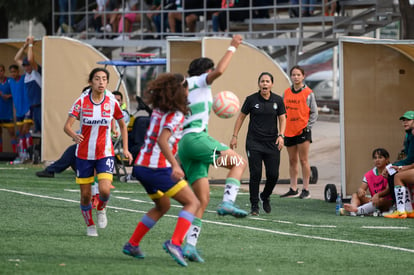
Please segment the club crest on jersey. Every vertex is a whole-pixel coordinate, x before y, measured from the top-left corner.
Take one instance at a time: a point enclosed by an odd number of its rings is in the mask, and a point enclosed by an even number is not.
[[[273,105],[273,109],[276,110],[278,108],[277,103],[274,103]]]
[[[105,111],[109,111],[110,109],[110,104],[109,103],[105,103],[103,107],[103,108]]]

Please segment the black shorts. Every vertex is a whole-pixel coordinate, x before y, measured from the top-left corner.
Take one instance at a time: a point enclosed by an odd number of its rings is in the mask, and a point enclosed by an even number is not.
[[[312,129],[305,128],[301,134],[293,137],[285,137],[284,140],[284,146],[289,147],[289,146],[293,146],[299,144],[300,144],[306,141],[310,141],[310,143],[312,143],[311,130]]]

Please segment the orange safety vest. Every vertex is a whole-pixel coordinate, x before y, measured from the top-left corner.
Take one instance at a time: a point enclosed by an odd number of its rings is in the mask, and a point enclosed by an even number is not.
[[[309,95],[312,91],[309,87],[305,86],[299,93],[293,93],[290,87],[285,90],[284,95],[284,102],[286,110],[286,115],[287,115],[285,135],[287,137],[292,137],[297,136],[301,134],[303,129],[307,127],[310,115],[310,108],[307,103],[307,99]]]

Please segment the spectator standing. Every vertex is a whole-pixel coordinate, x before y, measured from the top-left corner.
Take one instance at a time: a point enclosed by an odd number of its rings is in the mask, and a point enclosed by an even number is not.
[[[42,85],[41,66],[37,64],[35,58],[33,50],[33,46],[35,42],[33,36],[27,37],[24,45],[20,48],[15,57],[15,61],[24,68],[25,72],[24,84],[27,91],[30,107],[30,117],[34,122],[34,130],[37,134],[41,132],[41,111]],[[23,57],[25,49],[27,49],[27,57],[25,58]]]
[[[312,142],[311,129],[318,117],[318,109],[313,91],[303,83],[305,76],[304,70],[299,66],[294,66],[290,71],[290,75],[293,85],[285,90],[283,98],[286,110],[287,117],[285,135],[285,145],[287,149],[289,157],[290,188],[288,192],[280,196],[283,197],[295,197],[299,196],[302,199],[310,198],[309,185],[310,176],[311,172],[308,158],[310,143]],[[298,165],[299,161],[301,166],[303,183],[303,188],[300,195],[297,187],[298,171]]]
[[[251,209],[251,215],[259,215],[259,190],[262,173],[263,162],[266,170],[266,183],[263,191],[260,195],[264,210],[267,214],[271,212],[270,197],[277,182],[279,176],[280,152],[284,145],[284,135],[286,124],[286,113],[284,103],[282,97],[272,92],[273,82],[273,77],[269,72],[264,72],[259,75],[258,81],[259,91],[247,97],[241,109],[241,111],[235,123],[233,134],[230,144],[230,148],[235,149],[237,145],[239,131],[246,117],[250,114],[250,118],[248,131],[246,139],[246,149],[249,165],[250,178],[249,182],[249,186]]]
[[[25,89],[24,80],[24,75],[20,75],[19,65],[13,64],[9,66],[9,70],[10,76],[8,79],[12,95],[14,107],[15,109],[16,123],[18,131],[18,145],[23,152],[27,151],[31,144],[30,128],[33,122],[29,117],[30,104],[27,93],[27,89]]]
[[[10,88],[9,81],[5,74],[5,66],[2,64],[0,64],[0,152],[3,152],[3,142],[2,138],[3,134],[3,128],[6,128],[11,140],[12,151],[15,153],[17,152],[17,141],[15,133],[14,125],[13,110],[13,104],[12,93]]]

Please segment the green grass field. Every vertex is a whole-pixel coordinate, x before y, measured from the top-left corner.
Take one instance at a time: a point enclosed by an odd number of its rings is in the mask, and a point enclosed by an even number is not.
[[[0,198],[1,202],[0,243],[0,274],[203,274],[271,274],[413,274],[412,261],[414,254],[414,219],[396,220],[379,217],[335,217],[335,205],[320,200],[280,199],[276,194],[272,198],[273,213],[242,219],[218,216],[214,210],[222,199],[223,186],[211,187],[211,202],[204,217],[201,235],[198,245],[206,262],[202,264],[190,262],[187,268],[179,266],[162,248],[162,243],[170,238],[176,221],[176,216],[181,207],[173,200],[171,210],[147,235],[141,243],[142,250],[146,255],[146,259],[137,259],[123,255],[121,251],[143,214],[153,206],[140,184],[115,182],[108,208],[108,228],[98,230],[99,238],[87,237],[85,226],[79,207],[79,190],[74,181],[74,173],[70,170],[51,179],[37,178],[34,173],[41,170],[42,166],[20,165],[8,165],[0,162]],[[241,190],[236,203],[248,211],[248,192]]]

